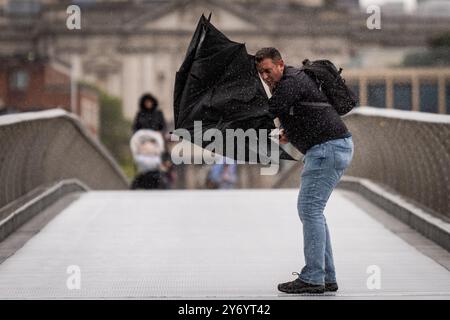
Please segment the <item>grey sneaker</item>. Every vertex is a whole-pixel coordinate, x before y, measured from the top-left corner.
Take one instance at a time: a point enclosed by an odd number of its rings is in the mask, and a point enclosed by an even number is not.
[[[306,283],[298,278],[295,280],[290,282],[282,283],[278,285],[278,290],[282,292],[293,294],[309,293],[312,294],[320,294],[325,292],[325,286],[323,285],[317,285]],[[294,275],[298,275],[297,271],[292,273]]]

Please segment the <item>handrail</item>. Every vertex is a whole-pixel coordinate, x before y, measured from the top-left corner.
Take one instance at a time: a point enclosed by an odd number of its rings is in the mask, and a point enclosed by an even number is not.
[[[106,149],[82,124],[76,116],[61,109],[52,109],[44,111],[20,113],[0,116],[0,208],[28,193],[39,186],[67,179],[78,179],[92,189],[127,189],[129,184],[126,177],[114,159]]]
[[[355,149],[352,163],[345,173],[346,175],[365,178],[381,184],[425,207],[436,214],[450,218],[450,115],[445,115],[368,107],[358,107],[342,118],[352,133]],[[295,163],[280,174],[274,185],[278,187],[299,187],[293,184],[296,180],[292,179],[294,172],[300,168],[301,163]]]

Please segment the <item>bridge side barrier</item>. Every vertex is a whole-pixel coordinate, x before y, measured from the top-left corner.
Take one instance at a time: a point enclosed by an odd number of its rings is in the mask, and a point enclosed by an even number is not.
[[[7,115],[0,117],[0,209],[40,187],[53,184],[63,180],[76,179],[91,189],[103,189],[107,190],[120,189],[127,189],[129,183],[126,177],[116,162],[105,148],[88,132],[75,115],[60,109]]]
[[[367,107],[361,107],[356,109],[343,118],[347,126],[352,133],[355,147],[355,153],[351,166],[346,170],[346,175],[368,179],[374,182],[387,187],[402,196],[406,197],[435,215],[450,220],[450,116],[397,110],[390,110]],[[273,186],[280,187],[297,187],[298,177],[301,163],[294,163],[281,174]]]

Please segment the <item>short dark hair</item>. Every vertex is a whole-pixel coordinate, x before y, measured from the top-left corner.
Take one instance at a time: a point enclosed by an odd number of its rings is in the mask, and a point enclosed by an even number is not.
[[[257,51],[257,52],[255,55],[255,59],[256,63],[259,63],[265,59],[268,58],[274,61],[278,61],[282,59],[280,52],[275,48],[273,47],[266,47]]]

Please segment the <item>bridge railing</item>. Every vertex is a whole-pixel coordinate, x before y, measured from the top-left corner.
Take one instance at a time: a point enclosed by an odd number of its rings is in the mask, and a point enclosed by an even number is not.
[[[76,116],[58,108],[46,111],[34,112],[6,115],[0,117],[0,208],[43,186],[54,184],[62,180],[75,179],[92,189],[128,189],[128,182],[126,176],[106,149],[85,129]]]
[[[361,107],[356,109],[343,118],[347,126],[353,135],[355,150],[353,161],[345,174],[351,176],[365,178],[380,184],[428,209],[439,216],[450,218],[450,115],[442,115],[418,112],[374,108],[370,107]],[[296,187],[299,180],[297,174],[301,164],[295,163],[280,175],[275,184],[276,187]]]
[[[450,218],[450,116],[416,112],[363,107],[356,110],[343,119],[353,135],[355,150],[353,162],[346,173],[347,175],[366,178],[384,185],[407,197],[439,214]]]

